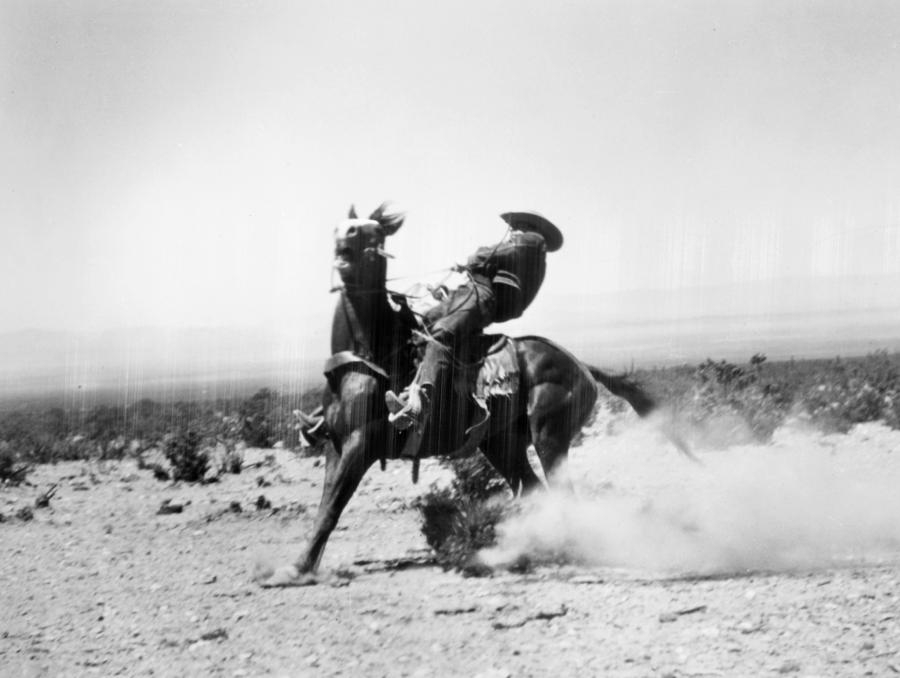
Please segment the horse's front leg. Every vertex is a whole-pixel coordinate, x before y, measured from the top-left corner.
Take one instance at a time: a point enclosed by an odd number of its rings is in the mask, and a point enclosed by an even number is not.
[[[384,421],[375,421],[353,431],[343,443],[340,450],[329,451],[322,497],[313,528],[305,549],[295,565],[301,573],[314,572],[318,567],[326,544],[342,513],[367,471],[378,457],[378,445],[383,440]]]
[[[275,570],[258,572],[257,579],[262,586],[291,586],[315,583],[315,573],[327,542],[342,513],[366,472],[379,456],[380,446],[385,444],[387,425],[381,392],[375,384],[355,379],[345,379],[341,400],[336,406],[334,420],[331,424],[333,446],[328,448],[322,496],[312,530],[302,553],[295,563]]]

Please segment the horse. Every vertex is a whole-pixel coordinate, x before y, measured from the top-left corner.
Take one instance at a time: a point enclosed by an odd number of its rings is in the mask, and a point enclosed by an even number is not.
[[[335,230],[334,267],[342,279],[332,323],[331,354],[324,369],[328,385],[323,396],[324,430],[331,444],[326,447],[325,476],[322,495],[312,530],[298,559],[291,565],[257,571],[256,580],[263,586],[287,586],[314,583],[324,548],[342,513],[368,469],[378,460],[399,457],[410,431],[399,432],[389,423],[385,397],[387,389],[399,390],[409,382],[415,370],[415,353],[411,340],[420,325],[401,296],[386,290],[387,254],[384,241],[402,227],[404,216],[387,212],[387,204],[382,204],[366,219],[358,219],[354,207]],[[529,492],[543,485],[528,460],[528,446],[533,445],[546,478],[550,480],[567,456],[572,439],[588,421],[599,395],[598,384],[628,401],[638,414],[644,417],[657,407],[655,401],[628,377],[611,375],[584,363],[551,340],[533,336],[510,339],[521,382],[516,392],[487,399],[488,418],[478,447],[515,493]],[[459,450],[469,418],[471,398],[448,396],[450,403],[436,400],[433,415],[421,433],[420,453],[412,463],[416,469],[419,457],[452,455]]]

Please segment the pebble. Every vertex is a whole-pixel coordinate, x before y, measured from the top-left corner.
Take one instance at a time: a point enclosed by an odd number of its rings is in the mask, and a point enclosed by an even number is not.
[[[778,673],[783,674],[799,672],[802,669],[799,663],[795,661],[786,661],[777,669]]]
[[[575,576],[569,579],[569,583],[586,585],[601,584],[605,583],[605,580],[603,578],[593,575],[578,575],[580,576]]]
[[[477,674],[472,678],[511,678],[512,674],[509,670],[501,668],[492,668]]]

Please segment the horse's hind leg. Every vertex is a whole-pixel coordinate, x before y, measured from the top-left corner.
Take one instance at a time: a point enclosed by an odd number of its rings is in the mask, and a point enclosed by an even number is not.
[[[531,438],[548,482],[555,485],[570,485],[569,480],[559,477],[568,454],[571,426],[569,412],[571,393],[562,386],[550,383],[534,387],[529,394],[528,416]]]
[[[511,410],[515,404],[513,400],[498,399],[491,407],[491,429],[486,440],[482,443],[481,448],[486,457],[507,482],[514,493],[529,492],[542,486],[542,482],[531,467],[527,457],[527,449],[529,442],[529,433],[527,421],[523,416],[516,421]]]
[[[596,401],[597,393],[592,383],[585,381],[577,381],[569,388],[553,383],[546,383],[533,387],[529,395],[528,416],[533,443],[548,481],[553,485],[572,490],[572,483],[564,467],[568,456],[571,440],[587,421]]]

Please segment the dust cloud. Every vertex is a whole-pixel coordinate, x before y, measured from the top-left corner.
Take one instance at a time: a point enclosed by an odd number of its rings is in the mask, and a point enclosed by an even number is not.
[[[900,551],[900,434],[878,425],[865,425],[844,436],[830,436],[795,428],[780,429],[770,445],[746,445],[701,452],[702,466],[692,465],[646,428],[635,428],[613,436],[596,436],[572,452],[570,464],[563,472],[573,481],[574,492],[559,490],[537,493],[524,500],[519,514],[498,527],[498,546],[480,553],[485,564],[503,567],[526,557],[538,562],[549,559],[664,575],[709,575],[756,571],[784,571],[896,560]]]

